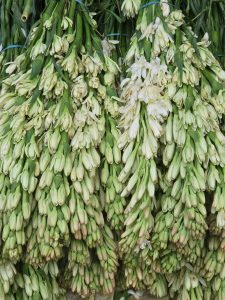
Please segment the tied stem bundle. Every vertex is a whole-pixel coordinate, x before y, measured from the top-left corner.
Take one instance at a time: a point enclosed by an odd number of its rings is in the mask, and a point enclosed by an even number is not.
[[[126,185],[122,195],[130,197],[125,212],[125,230],[122,234],[119,244],[121,249],[125,276],[124,285],[138,289],[147,289],[153,294],[160,297],[166,295],[168,286],[172,298],[178,295],[178,299],[203,299],[206,285],[205,280],[212,281],[220,275],[221,291],[223,277],[222,273],[223,264],[210,261],[206,266],[203,261],[207,262],[209,258],[204,250],[208,227],[207,218],[207,210],[211,205],[211,212],[214,216],[214,225],[220,233],[224,226],[224,213],[222,199],[224,180],[223,174],[224,164],[224,135],[220,124],[224,113],[224,72],[208,48],[210,44],[207,33],[199,43],[189,27],[185,25],[182,11],[174,9],[170,2],[162,1],[156,5],[148,5],[143,1],[137,20],[136,30],[126,57],[128,77],[121,82],[121,97],[125,104],[120,108],[122,136],[118,143],[122,153],[124,167],[118,178]],[[210,275],[206,279],[207,269],[209,267]],[[179,279],[179,289],[176,283],[176,275]],[[218,291],[213,289],[212,294]],[[198,266],[194,267],[199,260]]]
[[[104,203],[101,202],[99,169],[101,161],[100,146],[106,130],[105,103],[109,103],[114,88],[105,84],[104,75],[113,76],[113,71],[118,69],[117,65],[109,58],[104,59],[100,39],[96,30],[96,24],[85,6],[74,1],[51,1],[47,4],[38,24],[32,29],[26,50],[7,66],[6,72],[10,75],[3,81],[0,99],[1,119],[1,143],[1,194],[4,199],[1,204],[2,241],[1,252],[2,258],[16,263],[21,260],[32,266],[44,268],[48,262],[55,262],[64,257],[65,248],[68,248],[68,266],[65,270],[65,278],[61,284],[84,296],[98,292],[112,293],[115,283],[115,274],[117,267],[117,257],[114,237],[103,216]],[[77,251],[85,248],[89,259],[80,262]],[[74,271],[78,268],[79,272]]]

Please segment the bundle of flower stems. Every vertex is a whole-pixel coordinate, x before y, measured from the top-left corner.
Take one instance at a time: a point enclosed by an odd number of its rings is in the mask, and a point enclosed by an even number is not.
[[[39,1],[39,4],[31,0],[26,1],[22,0],[18,1],[14,0],[2,0],[0,3],[0,43],[1,47],[0,56],[0,60],[1,78],[5,76],[6,63],[14,60],[23,50],[26,46],[26,39],[32,26],[37,20],[39,17],[41,10],[44,6],[44,1]]]
[[[59,280],[61,285],[83,296],[98,292],[112,293],[114,287],[117,259],[116,246],[113,235],[103,215],[105,205],[100,180],[101,153],[112,151],[106,136],[106,126],[109,126],[105,108],[114,90],[105,84],[104,75],[110,77],[113,71],[117,71],[117,65],[109,58],[106,65],[101,46],[101,41],[96,32],[96,25],[83,4],[79,2],[61,0],[48,3],[37,25],[32,29],[26,50],[7,66],[6,72],[10,75],[2,82],[0,101],[1,113],[1,176],[1,258],[3,262],[24,263],[35,268],[41,268],[41,274],[47,273],[46,266],[51,262],[56,264],[60,259],[63,266]],[[110,159],[120,154],[116,143]],[[37,290],[34,288],[26,293],[29,298]],[[57,291],[55,296],[51,295],[55,300],[60,295]],[[29,266],[26,275],[31,276]],[[105,148],[102,144],[105,139]]]
[[[224,24],[225,18],[225,0],[217,1],[209,0],[198,1],[200,0],[194,1],[179,1],[179,0],[174,3],[178,5],[185,11],[185,13],[188,21],[192,26],[195,33],[199,36],[208,31],[211,43],[210,49],[218,60],[219,60],[224,69],[225,66],[225,28]]]
[[[83,1],[58,0],[42,3],[45,8],[38,21],[31,29],[21,53],[5,60],[4,70],[7,76],[1,83],[0,102],[0,299],[65,299],[68,290],[85,298],[97,294],[112,294],[117,286],[123,289],[146,290],[156,296],[185,300],[216,299],[221,300],[225,299],[225,205],[224,198],[225,176],[225,136],[223,132],[223,119],[225,112],[225,73],[209,49],[210,43],[207,33],[200,41],[184,20],[184,16],[174,3],[166,0],[149,2],[143,0],[105,1],[95,9],[103,10],[96,17],[99,27]],[[126,33],[130,33],[134,21],[136,26],[128,46]],[[33,2],[20,3],[23,18],[25,8]],[[118,33],[119,45],[113,38]]]
[[[172,3],[166,1],[144,2],[124,0],[123,4],[124,14],[129,17],[134,16],[139,8],[137,19],[136,31],[132,38],[131,44],[126,56],[128,77],[121,82],[121,97],[125,104],[121,108],[121,119],[120,126],[123,133],[119,141],[119,146],[122,151],[124,167],[118,178],[125,186],[122,195],[129,198],[125,212],[125,230],[122,234],[119,243],[123,264],[124,284],[137,289],[147,289],[153,294],[159,296],[170,294],[171,299],[224,299],[224,287],[225,253],[223,249],[224,209],[223,189],[224,189],[225,138],[222,130],[221,121],[225,111],[224,83],[225,73],[208,48],[210,44],[206,34],[199,43],[190,27],[185,25],[182,11],[175,9]]]
[[[103,44],[103,50],[105,55],[109,56],[119,63],[123,60],[130,42],[130,37],[132,36],[134,28],[134,22],[132,19],[128,19],[122,14],[121,9],[121,5],[120,1],[114,0],[112,1],[108,0],[103,1],[98,1],[100,2],[97,8],[96,20],[97,20],[99,30],[102,34],[104,38],[102,42]],[[115,49],[117,51],[112,51]]]

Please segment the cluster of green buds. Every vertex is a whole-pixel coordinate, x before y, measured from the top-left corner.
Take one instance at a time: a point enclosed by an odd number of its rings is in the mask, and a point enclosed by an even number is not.
[[[32,266],[24,264],[21,270],[18,271],[15,277],[15,286],[14,299],[49,299],[49,298],[57,300],[66,300],[65,290],[59,287],[57,280],[57,277],[59,272],[57,264],[53,263],[49,265],[48,264],[43,268],[33,268]]]
[[[132,255],[127,255],[124,260],[124,265],[123,263],[122,268],[119,278],[119,283],[123,289],[129,287],[137,291],[141,291],[146,290],[152,295],[156,297],[163,297],[168,294],[167,283],[166,279],[164,275],[157,272],[152,271],[151,264],[145,263],[138,257],[140,256],[136,254],[136,256]]]
[[[224,221],[225,221],[225,214],[224,200],[223,202],[224,196],[224,191],[225,193],[224,186],[224,171],[225,171],[224,167],[222,168],[218,168],[212,167],[209,169],[208,176],[208,182],[213,186],[215,191],[213,195],[213,200],[211,208],[211,213],[216,216],[216,226],[219,230],[223,230],[225,225]]]
[[[209,44],[206,36],[194,47],[193,42],[194,36],[192,32],[183,32],[182,29],[184,25],[180,24],[180,27],[176,29],[174,38],[176,46],[178,50],[171,57],[171,66],[178,60],[182,65],[182,73],[178,65],[174,70],[172,82],[168,88],[168,94],[173,104],[173,111],[168,118],[165,127],[165,133],[163,139],[165,146],[163,153],[163,162],[167,170],[161,184],[163,191],[176,201],[175,202],[172,209],[166,211],[165,219],[169,211],[173,212],[172,231],[172,237],[171,241],[187,259],[190,252],[195,253],[189,261],[194,263],[199,256],[204,245],[204,239],[208,226],[206,222],[207,210],[205,191],[214,191],[218,182],[220,182],[219,170],[219,166],[224,167],[224,136],[220,129],[220,116],[223,112],[223,105],[217,100],[213,102],[208,99],[212,97],[218,98],[218,90],[211,88],[209,95],[206,95],[206,90],[201,88],[202,84],[205,83],[211,74],[215,64],[219,75],[213,82],[217,89],[222,87],[222,70],[218,71],[220,67],[207,48]],[[201,58],[203,53],[208,54],[211,59],[207,62]],[[201,242],[193,244],[192,238],[198,238]],[[171,16],[168,25],[170,27]]]
[[[161,11],[161,6],[154,8],[149,7],[142,1],[143,6],[138,15],[136,30],[131,40],[131,44],[125,59],[128,65],[126,78],[121,83],[121,89],[120,96],[122,104],[119,110],[120,114],[120,120],[119,124],[122,134],[118,141],[119,148],[122,150],[122,161],[124,166],[119,175],[118,179],[124,186],[121,196],[130,198],[125,209],[125,229],[121,236],[119,243],[121,251],[125,256],[129,253],[130,257],[140,256],[142,259],[137,259],[138,263],[147,258],[149,252],[152,253],[151,237],[151,233],[154,229],[154,225],[155,221],[153,215],[154,211],[158,206],[156,198],[156,194],[161,177],[159,170],[157,170],[157,161],[159,154],[160,139],[164,133],[164,123],[168,116],[172,111],[172,105],[171,100],[168,94],[168,86],[172,83],[173,75],[168,67],[170,56],[165,57],[163,51],[170,49],[173,45],[173,41],[163,28],[163,22],[158,16],[155,20],[154,13],[155,9]],[[166,247],[169,234],[163,233],[163,240]],[[167,221],[172,225],[173,219],[172,215]],[[168,15],[164,10],[165,6],[163,3],[163,14]],[[156,230],[163,231],[162,225]],[[153,256],[155,260],[157,256],[157,250]],[[125,271],[127,267],[125,262]]]
[[[205,299],[204,295],[206,284],[203,278],[194,273],[192,269],[188,266],[190,268],[184,267],[179,271],[167,276],[168,283],[170,287],[169,292],[171,299],[175,298],[181,300],[187,299],[192,300],[196,300]]]
[[[119,181],[125,186],[121,196],[126,197],[130,196],[131,200],[127,206],[125,212],[126,216],[125,223],[127,230],[123,233],[121,242],[122,248],[134,248],[138,242],[140,245],[148,236],[148,234],[153,226],[154,221],[151,213],[154,206],[156,185],[158,181],[158,175],[155,158],[158,153],[158,141],[163,132],[162,122],[169,113],[171,109],[171,105],[165,96],[164,91],[168,82],[170,81],[171,77],[165,64],[161,64],[159,56],[151,62],[146,61],[145,57],[141,55],[141,58],[134,61],[128,69],[128,77],[123,80],[121,84],[121,97],[123,104],[120,109],[121,117],[119,124],[123,132],[118,141],[119,148],[123,150],[122,159],[124,166],[118,177]],[[157,101],[158,97],[161,100]],[[135,225],[136,219],[138,221]]]
[[[0,267],[0,284],[1,288],[0,291],[1,299],[19,300],[20,299],[46,299],[50,298],[56,300],[65,300],[65,290],[59,287],[57,277],[59,274],[58,266],[55,262],[47,264],[42,268],[33,268],[32,266],[24,264],[19,264],[15,266],[12,264],[7,262],[3,262]]]
[[[26,191],[22,189],[22,186],[15,183],[11,184],[7,176],[1,174],[2,181],[2,185],[1,198],[2,199],[0,212],[2,221],[2,238],[3,242],[2,253],[3,257],[12,261],[16,261],[21,258],[22,252],[22,246],[24,246],[26,241],[25,228],[27,224],[30,217],[32,208],[31,206],[33,197]]]
[[[116,246],[112,232],[105,223],[103,212],[105,208],[111,220],[116,209],[117,218],[112,221],[113,227],[121,228],[124,202],[117,212],[117,205],[120,201],[121,185],[117,179],[118,170],[111,169],[110,174],[119,200],[115,201],[109,191],[108,179],[100,174],[101,156],[107,157],[107,162],[120,169],[121,152],[115,142],[119,134],[113,119],[111,123],[114,130],[114,145],[111,150],[111,138],[105,137],[106,125],[105,107],[113,112],[118,110],[117,105],[110,106],[110,99],[116,95],[114,90],[115,80],[107,81],[108,76],[114,77],[118,72],[118,66],[108,57],[104,58],[99,37],[96,30],[96,24],[84,5],[75,1],[60,0],[48,3],[37,25],[31,31],[26,51],[6,67],[8,76],[2,83],[0,98],[1,119],[0,124],[0,182],[1,202],[0,206],[1,242],[1,257],[15,262],[21,260],[28,265],[28,271],[23,270],[22,274],[26,275],[26,286],[21,295],[25,299],[40,295],[44,300],[51,294],[46,284],[34,282],[34,290],[28,283],[34,275],[29,273],[32,267],[43,267],[65,257],[68,249],[69,255],[84,245],[91,258],[86,260],[85,252],[76,253],[77,264],[83,264],[92,271],[92,278],[101,273],[100,284],[95,284],[95,289],[87,284],[88,293],[105,291],[111,293],[115,285],[115,276],[117,265]],[[85,295],[80,289],[80,280],[71,267],[69,272],[72,290]],[[100,187],[102,178],[105,182],[104,190]],[[58,299],[58,291],[53,298]],[[44,278],[38,276],[39,282]],[[108,200],[103,200],[109,196]]]
[[[203,277],[208,281],[211,281],[213,277],[215,277],[219,276],[221,280],[224,279],[225,273],[225,268],[224,264],[225,254],[224,249],[221,248],[221,242],[218,236],[211,236],[207,242],[207,244],[203,250],[201,256],[197,261],[195,267],[201,275]]]
[[[118,264],[118,260],[116,250],[116,244],[113,239],[113,235],[110,229],[105,225],[101,230],[102,240],[100,245],[91,248],[85,238],[83,241],[79,240],[72,241],[69,248],[68,259],[68,264],[65,273],[65,280],[64,285],[83,297],[87,297],[87,296],[102,292],[107,294],[111,294],[115,287],[115,276]]]
[[[122,82],[120,96],[122,100],[120,125],[122,134],[117,143],[122,151],[122,160],[124,167],[118,177],[125,188],[120,196],[129,197],[125,211],[125,228],[119,242],[123,258],[127,286],[136,288],[144,273],[138,266],[149,264],[152,273],[165,274],[168,286],[172,285],[171,291],[175,290],[180,299],[203,299],[205,291],[204,282],[210,272],[210,278],[217,276],[216,267],[220,273],[219,266],[223,259],[222,235],[224,224],[223,188],[224,182],[224,136],[221,126],[221,119],[224,113],[224,72],[208,48],[210,43],[206,34],[199,43],[193,32],[185,25],[183,13],[175,8],[167,1],[151,4],[143,2],[138,14],[136,30],[126,57],[128,68],[128,76]],[[206,250],[205,241],[208,232],[211,228],[220,235],[221,241],[214,252],[215,262],[210,256],[208,264],[202,257]],[[185,277],[188,285],[173,287],[176,275],[181,283]],[[210,210],[216,216],[209,215]],[[186,270],[187,264],[192,270]],[[196,269],[191,267],[197,263]],[[147,289],[144,284],[141,289]]]
[[[118,177],[121,171],[122,167],[121,160],[122,162],[121,151],[118,147],[117,142],[120,136],[120,132],[116,126],[117,125],[116,120],[110,116],[106,116],[106,133],[104,138],[100,146],[100,150],[105,159],[102,164],[101,175],[101,184],[103,188],[100,193],[105,212],[107,213],[107,219],[110,223],[111,227],[117,230],[122,229],[124,224],[124,207],[126,204],[125,198],[121,195],[123,188],[123,184],[119,181]]]
[[[16,271],[15,266],[11,263],[2,261],[0,265],[0,295],[1,299],[5,299],[6,295],[9,294],[11,290],[11,286],[14,284]]]

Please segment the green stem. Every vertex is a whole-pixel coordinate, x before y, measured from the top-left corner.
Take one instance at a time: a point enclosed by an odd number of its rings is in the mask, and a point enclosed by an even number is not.
[[[85,26],[86,40],[86,48],[87,52],[89,52],[93,49],[90,48],[92,48],[91,37],[90,28],[87,22],[85,22]]]
[[[10,9],[12,5],[12,0],[10,0],[6,2],[6,8],[9,14],[10,10]]]
[[[24,23],[25,22],[28,20],[30,13],[31,15],[32,7],[32,0],[27,0],[26,3],[25,7],[22,14],[21,19]]]
[[[76,35],[75,40],[76,46],[78,53],[80,50],[82,45],[82,41],[83,27],[83,21],[81,16],[79,12],[77,14],[76,31]]]
[[[62,34],[62,29],[61,25],[63,16],[63,12],[65,4],[65,2],[66,1],[62,0],[60,1],[55,13],[54,12],[54,17],[57,18],[58,18],[57,23],[57,29],[56,34],[59,36],[63,35]]]
[[[74,18],[76,10],[76,3],[75,1],[71,1],[69,11],[69,16],[68,14],[69,20],[70,18],[73,22],[74,20]],[[68,34],[72,34],[73,32],[73,26],[71,26],[70,28],[69,26]]]
[[[8,34],[10,34],[9,21],[9,15],[6,4],[4,3],[7,1],[3,1],[2,6],[2,16],[1,20],[2,24],[5,24],[3,25],[2,26],[2,42],[4,47],[7,46],[8,39],[8,37],[9,39]]]
[[[43,22],[44,24],[46,20],[47,21],[51,16],[54,10],[58,4],[56,1],[51,1],[49,5],[47,7],[43,14]]]

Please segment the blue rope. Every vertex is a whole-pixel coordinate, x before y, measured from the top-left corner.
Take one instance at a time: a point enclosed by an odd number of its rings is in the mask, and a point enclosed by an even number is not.
[[[143,9],[151,5],[160,4],[160,1],[153,1],[149,2],[141,6],[140,9]]]
[[[120,36],[130,36],[128,34],[118,33],[110,33],[106,35],[107,37]]]
[[[6,47],[0,51],[1,52],[5,51],[9,49],[22,48],[24,47],[24,45],[20,45],[14,44],[16,45],[10,45]]]
[[[75,0],[76,2],[82,5],[84,5],[83,0]]]
[[[156,1],[152,1],[145,4],[140,7],[140,10],[145,8],[151,5],[160,4],[160,2],[160,0]],[[171,3],[163,2],[161,2],[162,3],[166,3],[170,6],[174,7],[175,8],[179,8],[177,6]]]

